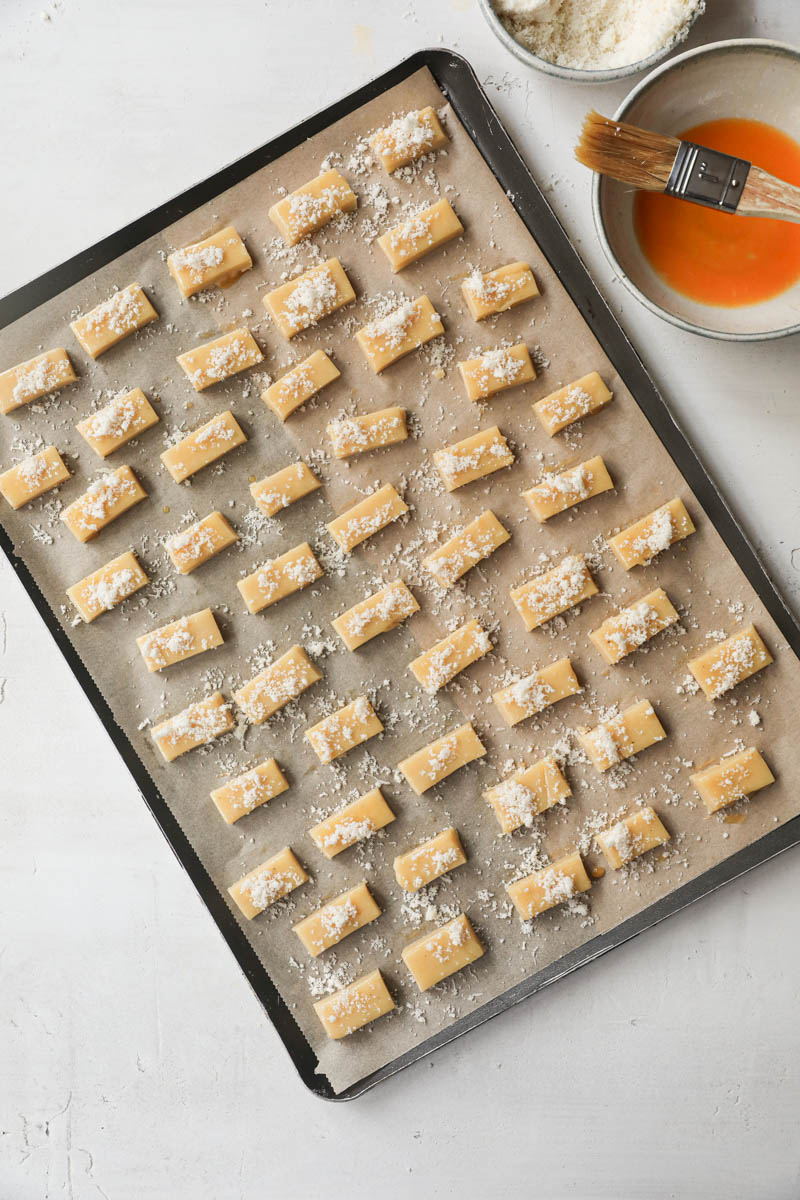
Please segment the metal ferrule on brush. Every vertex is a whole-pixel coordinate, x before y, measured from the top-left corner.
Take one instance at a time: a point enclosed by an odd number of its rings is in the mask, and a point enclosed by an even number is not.
[[[725,212],[734,213],[738,206],[751,165],[748,161],[686,141],[681,141],[665,188],[665,193]]]

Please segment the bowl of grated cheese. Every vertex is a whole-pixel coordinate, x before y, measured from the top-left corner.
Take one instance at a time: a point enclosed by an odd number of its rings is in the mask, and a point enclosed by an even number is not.
[[[495,34],[508,50],[524,63],[550,75],[573,81],[595,83],[614,81],[654,67],[669,55],[686,37],[697,19],[705,10],[705,0],[478,0],[483,14]]]

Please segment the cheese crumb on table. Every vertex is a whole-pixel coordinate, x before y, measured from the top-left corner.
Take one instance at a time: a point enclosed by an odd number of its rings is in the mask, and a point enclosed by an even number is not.
[[[210,796],[226,823],[232,824],[277,796],[288,790],[289,784],[275,759],[271,757],[250,770],[239,775],[211,792]]]
[[[327,764],[383,731],[384,726],[367,697],[362,695],[305,731],[305,736],[321,763]]]
[[[444,327],[429,298],[424,294],[415,300],[408,299],[388,314],[375,319],[360,329],[354,336],[374,373],[378,374],[405,356],[444,333]]]
[[[521,827],[530,827],[535,817],[571,795],[571,789],[556,761],[550,757],[546,757],[528,767],[522,767],[494,786],[484,791],[483,796],[491,806],[503,833],[508,834]]]
[[[120,394],[90,416],[77,423],[76,429],[86,442],[101,458],[105,458],[131,440],[158,423],[159,418],[141,388],[136,388]]]
[[[208,743],[234,728],[235,724],[230,705],[219,691],[203,699],[193,703],[176,715],[161,722],[152,728],[151,736],[167,763],[193,749]]]
[[[417,939],[404,949],[401,956],[420,990],[425,991],[464,968],[483,956],[484,950],[467,916],[463,912],[440,928]]]
[[[362,882],[339,895],[293,926],[293,930],[297,935],[305,948],[312,957],[317,957],[325,951],[379,917],[382,911],[369,890],[366,882]]]
[[[423,560],[422,565],[444,589],[451,587],[467,572],[509,540],[511,536],[491,510],[487,509]]]
[[[188,574],[237,541],[238,535],[219,511],[214,511],[206,517],[167,537],[164,544],[170,558],[179,573]]]
[[[105,473],[95,480],[82,495],[60,512],[60,518],[78,541],[85,543],[95,538],[105,527],[147,496],[130,467],[126,465]]]
[[[403,580],[397,580],[364,599],[332,620],[333,627],[350,651],[354,651],[375,637],[393,629],[419,610],[420,606]]]
[[[264,355],[249,330],[244,327],[240,327],[177,356],[176,360],[196,391],[200,392],[262,362]]]
[[[628,570],[638,565],[646,565],[656,556],[677,542],[695,533],[695,526],[680,498],[675,498],[608,539],[608,544],[623,567]]]
[[[711,766],[690,776],[691,782],[700,795],[708,812],[713,813],[775,782],[775,777],[757,749],[752,747],[728,756]]]
[[[737,632],[688,663],[688,668],[708,699],[715,700],[774,661],[773,658],[753,624],[744,627]]]
[[[251,724],[261,724],[324,677],[300,645],[294,645],[291,649],[274,661],[233,694],[233,698]]]
[[[227,287],[252,267],[252,260],[242,239],[233,225],[229,225],[204,239],[173,252],[167,258],[167,266],[183,297],[188,298],[201,291],[214,286]]]
[[[330,859],[352,846],[366,839],[395,820],[395,815],[386,801],[380,788],[374,788],[338,810],[309,830],[309,835],[323,854]]]
[[[486,750],[471,724],[466,723],[419,750],[399,763],[398,768],[417,795],[421,795],[461,768],[486,755]]]
[[[665,739],[667,735],[650,702],[645,699],[627,708],[621,713],[610,716],[601,722],[593,729],[578,732],[579,742],[598,771],[603,772],[649,747]]]
[[[271,206],[268,212],[269,217],[277,227],[288,246],[292,246],[320,229],[340,213],[354,211],[357,206],[357,198],[345,177],[333,167],[295,190]]]
[[[132,551],[126,551],[67,589],[66,593],[86,623],[90,623],[103,613],[111,610],[150,581]]]
[[[136,642],[149,672],[156,672],[223,644],[223,638],[211,609],[207,608],[180,618],[147,634],[137,637]]]
[[[18,509],[70,479],[71,474],[55,446],[51,445],[21,461],[0,475],[0,493],[13,509]]]
[[[522,920],[529,920],[591,888],[591,882],[579,852],[575,852],[523,878],[506,885],[506,891]]]
[[[268,292],[263,298],[263,303],[279,330],[287,340],[319,323],[323,319],[355,300],[356,295],[348,277],[338,258],[332,258],[317,266],[313,267],[294,279]]]
[[[395,858],[393,868],[398,883],[406,892],[415,892],[447,873],[466,863],[467,859],[457,829],[449,827],[434,837]]]
[[[505,312],[540,294],[529,264],[525,262],[514,262],[485,273],[476,268],[462,281],[461,290],[471,315],[477,321]]]
[[[332,382],[340,377],[340,371],[324,351],[316,350],[304,360],[292,368],[268,387],[262,391],[261,396],[266,405],[278,416],[281,421],[285,421],[294,411]]]
[[[446,489],[452,491],[513,464],[514,456],[499,428],[494,426],[433,452],[433,458]]]
[[[582,690],[569,658],[565,657],[545,667],[494,693],[492,698],[507,724],[511,726],[540,713],[550,706]]]
[[[262,563],[252,574],[237,582],[237,587],[249,612],[255,614],[313,583],[325,574],[309,545],[306,541],[272,560]]]
[[[244,917],[250,920],[309,880],[309,876],[289,847],[286,847],[228,888],[228,892]]]
[[[377,131],[370,140],[372,147],[386,170],[390,173],[414,161],[423,155],[442,148],[449,140],[442,127],[435,111],[430,105],[420,110],[411,111],[396,118],[387,126]]]
[[[374,970],[314,1004],[314,1009],[328,1037],[337,1040],[349,1035],[394,1009],[395,1005],[379,970]]]
[[[348,554],[357,546],[409,511],[408,507],[396,490],[391,484],[385,484],[327,524],[328,531],[343,551]]]
[[[138,281],[117,292],[86,314],[71,322],[70,327],[82,347],[94,360],[125,338],[158,318],[158,314]]]
[[[522,493],[522,497],[538,521],[542,523],[586,500],[613,489],[614,485],[602,457],[598,455],[564,471],[546,473],[535,486]]]
[[[180,483],[247,441],[247,437],[230,410],[219,413],[163,452],[159,457],[175,482]]]
[[[476,401],[486,399],[500,392],[535,380],[536,372],[528,349],[524,342],[508,347],[501,346],[489,350],[478,357],[459,362],[458,366],[469,400]]]
[[[631,814],[597,835],[597,841],[611,868],[616,870],[635,858],[670,840],[670,835],[653,809],[649,806],[642,806]]]
[[[510,589],[510,596],[526,627],[529,632],[599,592],[582,554],[573,554],[567,556],[558,564],[527,583]]]
[[[8,414],[23,406],[50,394],[78,379],[65,348],[57,348],[45,352],[0,373],[0,413]]]
[[[574,422],[599,411],[611,402],[613,395],[597,372],[591,372],[534,403],[533,410],[546,432],[553,436]]]

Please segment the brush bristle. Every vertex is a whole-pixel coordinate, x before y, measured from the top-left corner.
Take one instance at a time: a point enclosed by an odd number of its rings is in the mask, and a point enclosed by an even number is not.
[[[579,162],[596,172],[639,189],[654,191],[664,191],[680,143],[678,139],[605,118],[595,111],[590,111],[586,116],[575,154]]]

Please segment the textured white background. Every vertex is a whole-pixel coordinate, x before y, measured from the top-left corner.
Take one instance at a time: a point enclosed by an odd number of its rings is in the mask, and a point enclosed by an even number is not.
[[[142,803],[115,752],[8,567],[0,563],[0,1191],[1,1200],[185,1198],[436,1196],[662,1200],[670,1198],[793,1200],[800,1194],[798,1013],[798,850],[779,859],[350,1105],[329,1105],[308,1095],[230,955]],[[43,0],[0,0],[0,293],[5,293],[251,149],[420,46],[444,43],[468,56],[585,260],[790,601],[800,612],[800,338],[759,346],[720,345],[679,333],[644,311],[612,277],[592,234],[588,177],[571,159],[571,143],[586,107],[615,108],[627,90],[625,83],[586,89],[527,72],[489,34],[474,0],[135,0]],[[731,36],[767,36],[800,42],[800,12],[794,0],[712,0],[689,44]]]

